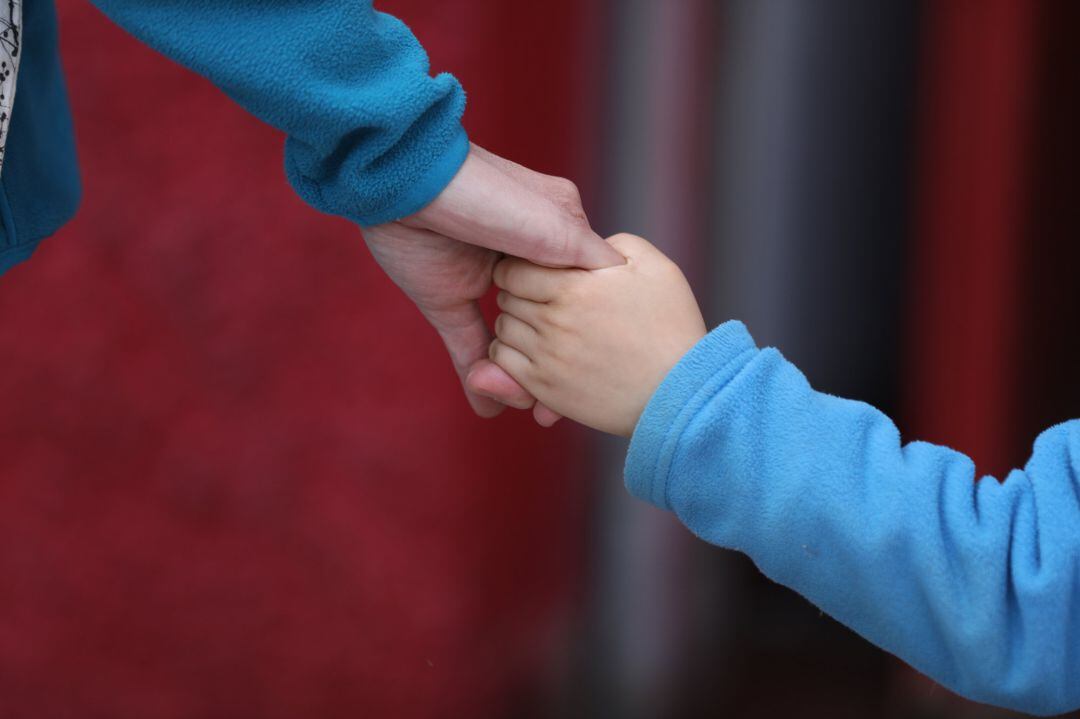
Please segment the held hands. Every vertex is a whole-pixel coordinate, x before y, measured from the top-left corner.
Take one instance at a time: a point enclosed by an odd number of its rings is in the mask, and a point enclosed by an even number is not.
[[[501,290],[497,299],[502,312],[495,323],[497,339],[490,344],[490,358],[538,400],[553,410],[601,431],[629,437],[652,394],[681,357],[706,334],[704,321],[688,284],[678,267],[644,239],[623,233],[608,240],[626,259],[625,264],[598,270],[550,269],[515,258],[501,260],[494,269],[494,282]]]
[[[474,146],[456,177],[433,202],[412,217],[365,230],[364,237],[377,262],[412,300],[438,332],[449,353],[474,410],[481,416],[496,416],[506,405],[533,409],[539,424],[552,425],[561,413],[597,429],[623,435],[631,434],[643,409],[665,375],[705,333],[704,324],[689,287],[678,268],[644,239],[620,234],[605,242],[590,229],[576,189],[570,181],[534,172]],[[497,340],[493,341],[477,304],[491,286],[493,279],[502,290],[497,301],[503,311],[496,323]],[[500,252],[515,257],[500,262]]]
[[[591,230],[574,185],[565,179],[539,174],[474,146],[455,178],[434,201],[418,213],[403,220],[367,229],[363,235],[375,258],[394,282],[412,299],[443,340],[475,412],[482,416],[493,417],[507,405],[525,409],[535,405],[532,396],[486,356],[491,336],[477,304],[491,286],[492,269],[503,251],[547,266],[597,268],[622,263],[623,257]],[[538,422],[549,426],[559,417],[538,403],[533,410]]]

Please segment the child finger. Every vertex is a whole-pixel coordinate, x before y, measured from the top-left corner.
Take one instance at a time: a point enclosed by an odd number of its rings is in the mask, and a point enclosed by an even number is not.
[[[496,298],[496,305],[504,312],[518,318],[537,329],[542,323],[542,311],[545,305],[518,297],[505,291],[500,291]]]
[[[493,273],[493,280],[497,287],[519,297],[536,302],[546,302],[557,297],[560,277],[567,270],[558,270],[542,267],[517,258],[507,258],[497,264]]]
[[[528,389],[527,382],[532,364],[530,359],[520,351],[504,343],[498,339],[494,339],[489,347],[489,358],[498,365],[513,378]]]
[[[530,357],[535,356],[538,337],[535,328],[520,319],[504,313],[496,318],[495,324],[496,336],[502,342]]]
[[[620,233],[607,238],[607,242],[611,245],[626,258],[631,258],[659,252],[653,245],[643,238],[638,236],[627,233]]]

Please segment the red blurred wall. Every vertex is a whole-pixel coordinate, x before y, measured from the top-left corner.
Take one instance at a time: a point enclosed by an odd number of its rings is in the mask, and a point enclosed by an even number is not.
[[[471,417],[435,334],[369,259],[355,226],[310,212],[287,188],[281,168],[281,137],[244,114],[211,86],[136,43],[83,2],[59,0],[63,41],[87,193],[78,219],[0,281],[0,717],[436,717],[526,715],[565,636],[581,567],[582,504],[581,439],[568,427],[540,432],[522,414],[486,422]],[[536,168],[575,177],[589,161],[579,130],[585,75],[576,70],[584,23],[580,2],[505,3],[494,0],[396,1],[381,4],[406,19],[431,52],[434,68],[458,73],[471,96],[466,122],[475,140]]]

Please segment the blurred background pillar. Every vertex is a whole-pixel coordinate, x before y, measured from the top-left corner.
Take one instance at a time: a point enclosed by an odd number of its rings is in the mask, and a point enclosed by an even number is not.
[[[599,87],[607,103],[597,135],[604,150],[598,227],[605,235],[621,231],[643,235],[680,263],[699,292],[705,290],[703,266],[708,179],[707,148],[711,140],[712,55],[715,47],[716,5],[706,0],[675,2],[630,1],[607,4],[608,73]],[[593,532],[596,539],[593,601],[591,605],[588,695],[589,716],[639,718],[671,715],[681,700],[693,644],[700,637],[694,592],[699,583],[690,573],[691,555],[702,551],[671,516],[628,496],[621,481],[626,442],[607,438],[596,439],[603,478]]]
[[[725,2],[716,87],[717,120],[713,170],[715,176],[708,250],[709,281],[714,290],[707,313],[713,324],[733,317],[745,321],[761,346],[775,346],[804,371],[816,389],[869,402],[892,414],[897,408],[908,219],[918,34],[918,5],[905,0],[863,1],[733,0]],[[714,566],[725,574],[727,603],[714,620],[729,654],[727,670],[714,680],[715,702],[740,716],[874,716],[887,710],[880,691],[888,684],[888,660],[791,592],[764,579],[747,561],[716,553]]]
[[[1008,0],[961,0],[927,6],[925,33],[916,225],[912,250],[909,428],[921,439],[948,445],[974,458],[980,472],[1001,476],[1025,460],[1032,438],[1021,439],[1015,427],[1019,406],[1020,321],[1027,281],[1022,245],[1038,241],[1026,235],[1036,98],[1036,30],[1041,4]]]

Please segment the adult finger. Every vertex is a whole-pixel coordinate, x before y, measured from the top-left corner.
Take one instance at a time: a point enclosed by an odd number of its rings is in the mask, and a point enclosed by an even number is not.
[[[486,356],[491,338],[491,334],[476,302],[464,302],[459,305],[426,313],[428,319],[442,339],[465,391],[467,399],[478,416],[490,418],[496,416],[506,407],[496,400],[471,390],[467,382],[468,372],[477,360]]]
[[[537,423],[544,427],[550,427],[563,418],[541,402],[537,401],[515,380],[500,367],[487,358],[476,362],[467,377],[467,385],[471,391],[481,395],[490,397],[506,405],[521,409],[532,407],[534,417]]]
[[[521,298],[536,302],[548,302],[558,297],[565,270],[557,270],[540,266],[517,258],[507,258],[502,260],[495,266],[492,277],[497,287]]]
[[[540,425],[544,427],[551,427],[563,417],[552,410],[538,400],[533,407],[533,413],[535,421]]]
[[[466,377],[466,385],[469,390],[479,395],[491,398],[505,405],[520,409],[528,409],[534,406],[535,400],[530,393],[526,390],[512,377],[486,356],[473,364]]]

